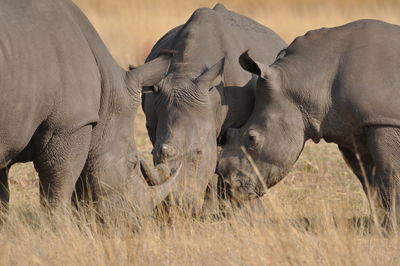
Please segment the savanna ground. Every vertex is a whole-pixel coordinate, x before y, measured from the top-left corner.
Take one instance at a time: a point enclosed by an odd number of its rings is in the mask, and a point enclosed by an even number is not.
[[[241,214],[226,220],[200,220],[178,217],[170,224],[166,225],[152,219],[145,220],[140,231],[135,232],[125,216],[116,216],[114,225],[106,228],[100,227],[86,219],[79,218],[73,223],[46,219],[40,212],[38,197],[38,178],[30,164],[16,165],[11,170],[11,210],[7,221],[0,230],[0,263],[24,265],[46,264],[51,265],[73,265],[77,264],[98,265],[144,264],[159,265],[169,264],[188,265],[261,265],[400,265],[400,235],[396,234],[388,238],[383,237],[372,229],[372,233],[361,225],[355,227],[352,221],[368,217],[369,208],[360,184],[344,163],[335,145],[323,143],[316,145],[308,143],[296,166],[283,182],[271,189],[263,198],[267,211],[266,215]],[[117,60],[125,67],[129,64],[141,64],[154,43],[168,30],[186,21],[195,8],[202,7],[213,7],[216,3],[211,1],[160,0],[146,1],[124,0],[75,0],[89,18]],[[230,9],[249,16],[276,31],[289,43],[297,36],[303,34],[308,30],[322,27],[339,25],[360,18],[376,18],[400,25],[400,1],[351,0],[329,1],[307,0],[245,0],[222,1]],[[140,151],[149,161],[151,148],[144,125],[144,115],[140,112],[137,121],[136,140]]]

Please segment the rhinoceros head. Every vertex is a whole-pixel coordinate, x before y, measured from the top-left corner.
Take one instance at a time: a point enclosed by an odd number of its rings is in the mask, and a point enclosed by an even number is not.
[[[216,130],[214,108],[210,98],[211,90],[221,83],[224,58],[201,74],[194,77],[187,74],[187,71],[178,71],[172,70],[156,85],[147,89],[152,92],[145,95],[144,106],[149,134],[154,147],[153,156],[155,164],[167,164],[170,169],[175,169],[179,163],[183,163],[179,188],[174,196],[175,201],[181,206],[195,212],[200,210],[207,186],[215,170],[217,157]]]
[[[229,129],[227,133],[227,141],[219,162],[218,170],[228,184],[234,198],[251,198],[263,195],[266,188],[273,186],[283,178],[297,159],[304,145],[304,125],[301,111],[295,103],[285,92],[281,75],[278,69],[263,64],[255,61],[246,52],[241,55],[239,62],[244,69],[258,76],[255,105],[251,116],[245,125],[238,129]]]
[[[134,138],[134,121],[137,110],[140,104],[142,86],[151,86],[159,82],[158,75],[165,67],[162,60],[156,60],[137,68],[126,72],[122,84],[115,84],[110,90],[103,93],[101,116],[100,122],[96,125],[92,141],[93,145],[86,167],[87,179],[96,180],[94,188],[101,187],[101,194],[114,198],[122,192],[123,196],[128,196],[142,213],[149,212],[169,194],[171,189],[176,187],[180,165],[171,171],[165,171],[166,165],[160,165],[155,169],[148,168],[138,155]],[[153,186],[149,186],[143,177],[149,179]],[[158,185],[154,185],[157,180],[161,180]],[[105,89],[111,84],[104,84]]]

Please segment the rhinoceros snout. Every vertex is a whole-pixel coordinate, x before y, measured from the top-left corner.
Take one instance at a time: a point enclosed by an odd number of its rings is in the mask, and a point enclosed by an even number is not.
[[[178,153],[176,148],[173,145],[169,144],[162,144],[157,148],[155,153],[156,157],[158,163],[164,163],[171,159],[172,158],[176,157]]]
[[[225,180],[229,185],[230,195],[234,198],[238,200],[249,200],[262,197],[266,192],[266,190],[264,186],[254,178],[247,175],[243,175],[242,173],[236,173],[225,179]]]

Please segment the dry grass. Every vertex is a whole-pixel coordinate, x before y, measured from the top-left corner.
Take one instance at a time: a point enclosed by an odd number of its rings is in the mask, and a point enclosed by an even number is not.
[[[38,183],[36,174],[30,164],[14,166],[11,171],[11,210],[8,220],[0,230],[0,264],[98,265],[142,264],[253,265],[400,265],[400,238],[398,234],[386,239],[375,233],[369,233],[360,226],[355,229],[352,225],[352,219],[369,216],[368,205],[359,183],[345,165],[334,145],[325,143],[316,145],[309,143],[292,172],[263,198],[267,210],[267,214],[240,214],[224,221],[206,220],[194,220],[176,216],[174,222],[168,225],[153,219],[145,219],[140,232],[136,232],[127,218],[120,215],[113,226],[102,228],[82,218],[76,218],[77,222],[57,221],[47,218],[40,212],[38,201]],[[75,1],[86,13],[118,61],[124,66],[142,63],[151,46],[169,29],[186,21],[195,8],[203,6],[212,7],[215,3],[208,1],[176,1],[81,0]],[[314,28],[337,25],[359,18],[376,18],[400,24],[400,1],[361,0],[335,1],[300,0],[272,1],[252,0],[244,1],[234,0],[225,2],[227,7],[247,15],[272,28],[289,42],[296,36]],[[140,152],[149,158],[151,148],[145,132],[143,114],[139,114],[137,125],[137,141]]]

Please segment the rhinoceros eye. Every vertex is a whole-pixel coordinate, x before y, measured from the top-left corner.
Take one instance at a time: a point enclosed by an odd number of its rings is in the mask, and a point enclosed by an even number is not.
[[[253,130],[252,130],[248,132],[248,140],[251,142],[256,142],[258,134]]]
[[[256,136],[252,135],[249,135],[248,138],[249,142],[254,143],[256,142]]]
[[[259,136],[258,132],[254,131],[255,130],[251,130],[248,132],[247,139],[249,144],[249,148],[252,149],[256,149],[258,145],[258,142]]]

